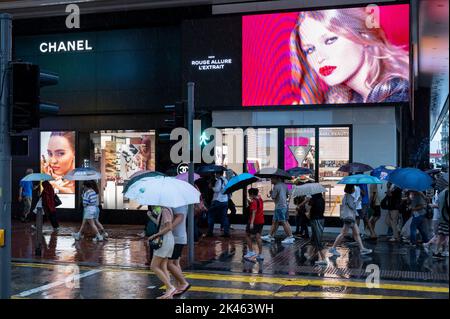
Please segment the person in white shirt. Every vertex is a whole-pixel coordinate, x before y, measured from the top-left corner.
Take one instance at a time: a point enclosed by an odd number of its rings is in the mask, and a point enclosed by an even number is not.
[[[223,226],[223,237],[230,237],[230,227],[227,215],[229,195],[224,194],[224,190],[227,184],[227,179],[223,176],[222,172],[217,172],[214,177],[210,184],[210,188],[212,189],[214,193],[211,206],[210,207],[207,214],[208,218],[208,230],[207,237],[213,237],[214,224],[216,216],[220,216],[219,217]]]

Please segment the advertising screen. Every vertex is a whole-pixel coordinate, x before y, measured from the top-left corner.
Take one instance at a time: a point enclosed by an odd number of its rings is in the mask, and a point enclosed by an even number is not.
[[[242,106],[303,105],[363,103],[404,102],[409,101],[409,4],[401,5],[375,6],[284,13],[242,16]]]
[[[40,162],[41,172],[51,175],[54,179],[54,180],[50,182],[53,187],[55,192],[61,200],[63,204],[58,208],[75,208],[75,182],[66,180],[63,177],[75,167],[75,158],[76,154],[75,145],[75,131],[54,131],[52,132],[41,132],[41,139]]]

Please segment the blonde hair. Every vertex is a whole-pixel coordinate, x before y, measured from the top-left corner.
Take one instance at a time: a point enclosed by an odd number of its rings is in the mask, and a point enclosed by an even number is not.
[[[400,89],[393,86],[391,80],[398,78],[408,81],[409,77],[409,57],[407,52],[401,47],[393,45],[387,40],[383,30],[379,28],[366,28],[367,13],[364,8],[348,8],[346,9],[338,9],[315,11],[301,12],[290,37],[290,46],[291,74],[292,78],[291,85],[293,95],[303,104],[337,103],[350,102],[352,94],[352,90],[344,84],[328,87],[319,77],[307,61],[301,45],[300,29],[306,17],[319,21],[329,30],[365,47],[365,61],[369,66],[369,71],[364,83],[377,95],[377,103],[396,93]]]

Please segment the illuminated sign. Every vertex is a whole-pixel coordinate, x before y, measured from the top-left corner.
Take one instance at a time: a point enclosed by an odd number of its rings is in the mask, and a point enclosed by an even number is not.
[[[90,45],[88,40],[75,40],[73,41],[48,42],[43,42],[39,45],[39,49],[41,53],[50,53],[54,52],[56,53],[63,52],[90,51],[94,49]]]

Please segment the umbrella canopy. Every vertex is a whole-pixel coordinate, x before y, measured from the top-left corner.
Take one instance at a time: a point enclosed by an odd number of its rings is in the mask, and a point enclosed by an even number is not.
[[[21,181],[50,181],[55,179],[51,176],[47,174],[41,173],[34,173],[30,174],[21,179]]]
[[[184,182],[189,182],[189,173],[187,172],[188,173],[183,173],[176,176],[175,178],[179,180],[186,181]],[[199,174],[194,173],[194,181],[195,181],[201,178]]]
[[[302,184],[315,182],[315,180],[305,175],[300,175],[302,176],[297,177],[291,181],[296,185],[300,185]]]
[[[227,185],[224,190],[224,194],[229,194],[237,190],[244,188],[249,185],[253,183],[258,181],[259,179],[253,175],[248,173],[243,173],[241,174],[233,177],[228,181]]]
[[[292,197],[294,198],[300,196],[314,195],[315,194],[322,193],[326,192],[326,189],[321,184],[317,183],[309,183],[302,185],[298,186],[294,186],[292,193]]]
[[[101,178],[101,174],[95,170],[91,168],[87,168],[84,167],[80,168],[76,168],[72,170],[63,177],[67,180],[80,181],[93,180],[97,180]]]
[[[262,178],[281,177],[279,178],[289,179],[292,177],[289,173],[281,169],[277,168],[263,168],[254,175]]]
[[[374,169],[370,166],[369,165],[357,162],[352,162],[354,163],[349,163],[342,166],[337,170],[341,172],[353,173],[364,172],[373,170]]]
[[[295,168],[288,169],[287,172],[289,174],[293,177],[297,177],[303,175],[309,175],[314,173],[312,169],[301,167],[293,167]]]
[[[143,178],[148,177],[166,176],[166,175],[160,172],[156,171],[143,170],[145,171],[141,171],[137,172],[130,176],[130,180],[126,183],[122,192],[123,193],[125,193],[132,184],[137,181]]]
[[[209,175],[217,173],[223,172],[227,169],[226,168],[220,165],[211,164],[209,165],[204,165],[198,168],[196,172],[197,174],[202,175]]]
[[[190,184],[172,177],[159,176],[157,177],[146,177],[137,181],[130,186],[124,196],[137,202],[141,205],[150,205],[172,207],[172,208],[179,207],[200,202],[200,192]]]
[[[378,167],[374,169],[373,169],[370,175],[378,178],[381,180],[386,180],[387,176],[395,170],[396,168],[395,166],[387,165],[382,165]]]
[[[346,176],[337,183],[340,184],[382,184],[382,181],[376,177],[368,175],[362,174],[358,174],[356,175]]]
[[[430,188],[433,180],[428,174],[416,168],[399,168],[390,174],[389,173],[387,180],[393,184],[394,184],[400,188],[405,189],[416,191],[424,191]]]

